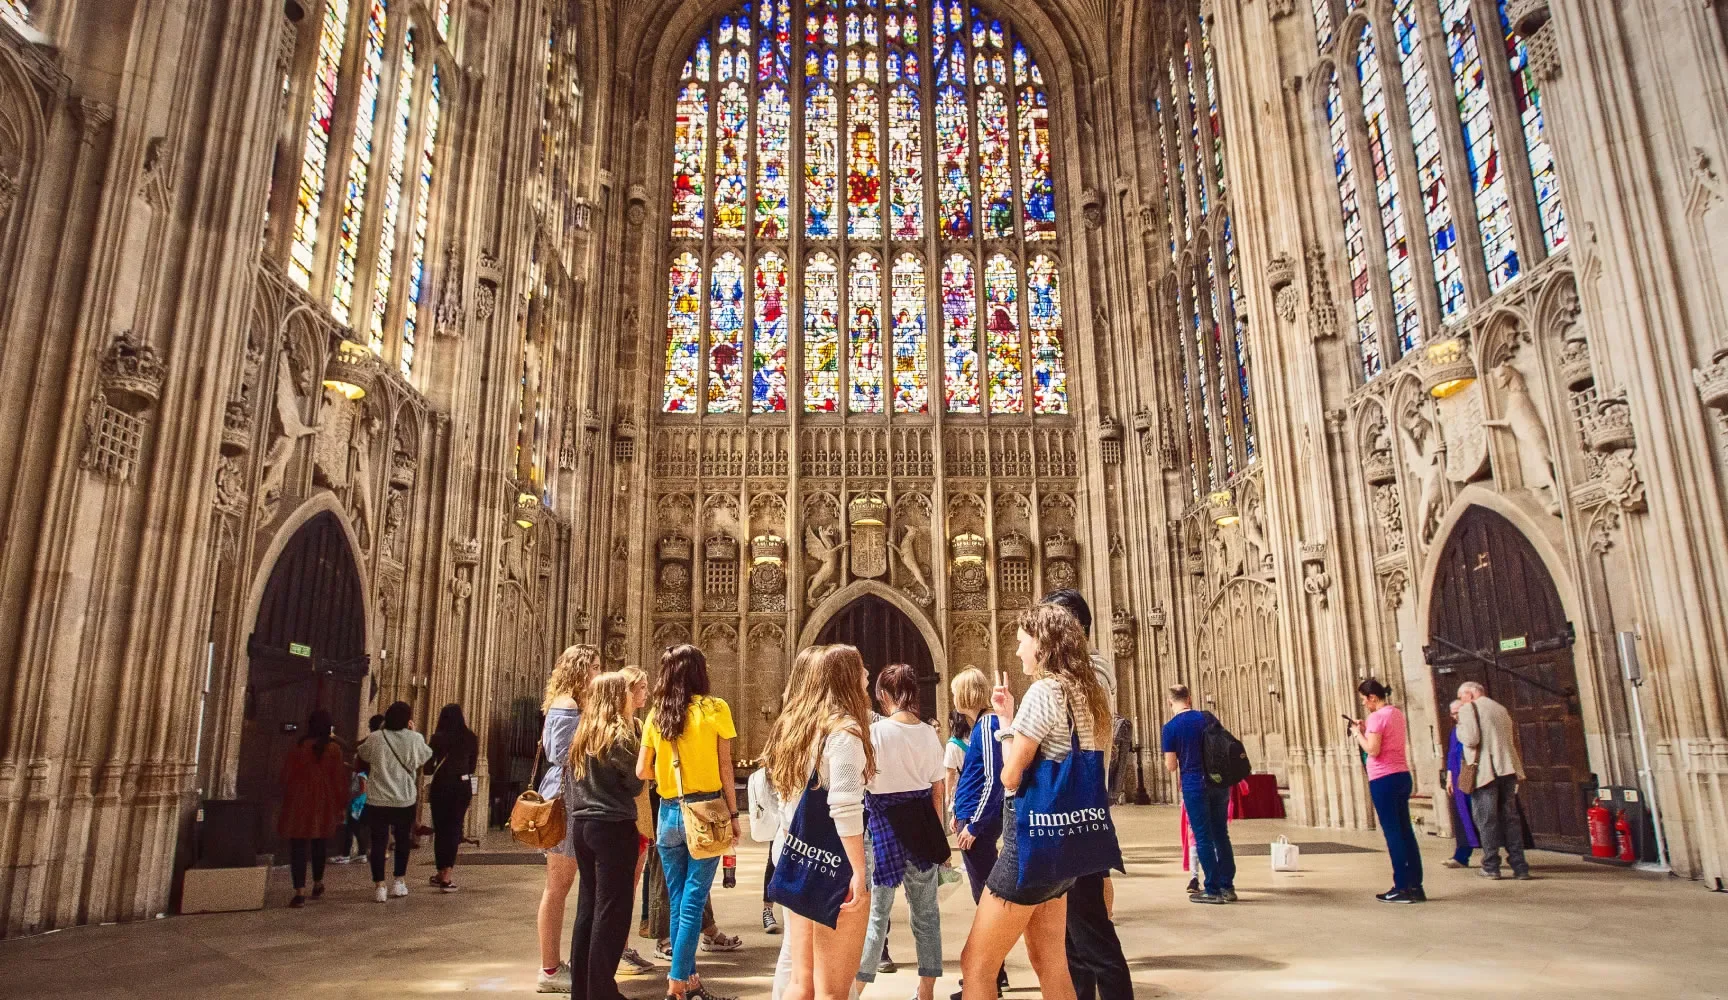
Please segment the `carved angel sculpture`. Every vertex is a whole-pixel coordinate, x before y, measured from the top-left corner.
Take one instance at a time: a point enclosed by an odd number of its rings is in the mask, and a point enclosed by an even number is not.
[[[318,423],[308,424],[301,419],[301,397],[295,384],[288,352],[284,351],[278,355],[276,376],[275,405],[278,426],[263,460],[263,471],[257,494],[261,505],[272,499],[280,489],[286,470],[286,461],[299,439],[317,433],[320,427]]]
[[[841,570],[841,555],[850,543],[840,541],[838,532],[831,525],[818,528],[807,528],[805,535],[805,554],[818,560],[820,566],[807,584],[807,600],[812,604],[819,602],[839,585]]]
[[[902,564],[915,583],[920,593],[927,595],[930,591],[927,576],[919,560],[916,544],[917,532],[913,526],[906,526],[899,543],[894,546]]]
[[[1399,428],[1407,465],[1417,487],[1418,496],[1415,524],[1419,537],[1425,542],[1431,538],[1440,512],[1444,470],[1444,458],[1439,441],[1438,429],[1419,409],[1411,408]]]
[[[1273,558],[1266,534],[1266,518],[1264,505],[1258,497],[1250,497],[1246,504],[1245,516],[1241,522],[1246,543],[1251,555],[1246,556],[1250,570],[1254,572],[1267,571],[1271,569]]]

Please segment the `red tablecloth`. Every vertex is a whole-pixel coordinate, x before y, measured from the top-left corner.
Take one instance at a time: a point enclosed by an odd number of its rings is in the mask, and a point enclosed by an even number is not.
[[[1231,818],[1258,819],[1262,818],[1281,819],[1286,815],[1278,789],[1275,776],[1271,774],[1252,774],[1231,791]]]

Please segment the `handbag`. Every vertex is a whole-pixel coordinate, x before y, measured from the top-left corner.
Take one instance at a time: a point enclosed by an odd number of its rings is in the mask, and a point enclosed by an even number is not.
[[[732,816],[723,796],[695,802],[690,802],[683,789],[681,760],[674,746],[672,755],[674,772],[679,794],[679,808],[685,831],[685,843],[687,851],[694,860],[721,856],[731,853],[733,847]]]
[[[555,848],[565,840],[566,817],[561,795],[547,800],[532,787],[520,794],[513,805],[508,825],[515,839],[527,846],[543,850]],[[537,771],[540,749],[538,744],[531,775]]]
[[[1070,710],[1071,752],[1059,762],[1041,756],[1027,772],[1015,797],[1015,849],[1018,856],[1018,886],[1048,885],[1113,869],[1125,871],[1110,810],[1103,751],[1082,749]]]
[[[1478,728],[1479,741],[1476,750],[1475,759],[1467,761],[1461,766],[1456,785],[1457,789],[1468,796],[1477,789],[1478,768],[1484,737],[1481,726],[1479,713],[1473,701],[1470,706]]]
[[[1286,836],[1280,835],[1270,846],[1271,865],[1274,872],[1292,872],[1300,870],[1300,846],[1289,842]]]
[[[765,900],[783,905],[792,912],[830,928],[836,927],[841,907],[848,897],[854,872],[828,808],[828,791],[820,786],[818,762],[785,835],[784,847],[774,866],[774,874],[765,890]]]

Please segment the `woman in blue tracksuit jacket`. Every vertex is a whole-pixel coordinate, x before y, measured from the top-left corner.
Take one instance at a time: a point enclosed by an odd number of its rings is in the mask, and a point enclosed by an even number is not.
[[[975,903],[979,900],[998,858],[998,845],[1002,832],[1003,788],[1000,777],[1003,761],[1001,744],[997,737],[1001,722],[989,708],[990,682],[980,669],[968,668],[955,676],[951,684],[955,710],[977,717],[958,779],[953,804],[952,830],[956,835]],[[1004,970],[998,970],[998,993],[1008,985]]]

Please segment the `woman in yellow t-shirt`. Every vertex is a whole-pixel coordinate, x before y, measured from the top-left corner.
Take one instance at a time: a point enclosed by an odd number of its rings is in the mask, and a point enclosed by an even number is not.
[[[704,990],[694,968],[703,914],[720,857],[693,859],[687,849],[679,795],[695,802],[723,798],[731,815],[733,838],[740,836],[731,741],[737,736],[728,703],[712,696],[705,656],[699,648],[686,644],[668,647],[661,659],[659,674],[650,701],[637,768],[638,777],[656,780],[661,797],[656,840],[668,887],[672,957],[667,993],[673,997],[725,1000]]]

